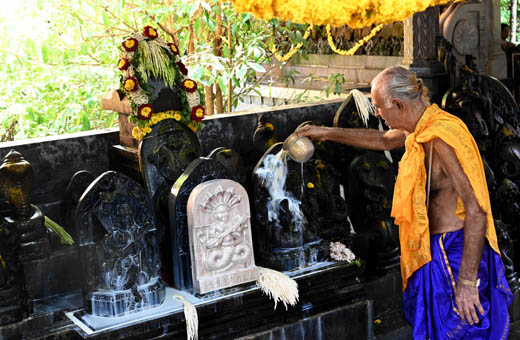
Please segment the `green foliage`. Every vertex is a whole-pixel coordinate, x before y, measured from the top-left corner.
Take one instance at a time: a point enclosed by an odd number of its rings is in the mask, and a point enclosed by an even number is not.
[[[341,73],[335,72],[337,73],[330,73],[328,77],[328,82],[329,82],[322,90],[326,95],[327,98],[331,93],[336,95],[341,93],[341,90],[342,86],[345,82],[346,81],[344,77]]]
[[[263,64],[270,60],[264,43],[270,34],[268,25],[247,15],[235,13],[230,4],[213,0],[105,0],[29,0],[8,2],[0,15],[0,32],[4,38],[0,43],[0,78],[3,82],[0,91],[0,139],[16,119],[14,139],[20,139],[117,126],[117,115],[108,111],[101,110],[101,98],[109,89],[118,87],[120,72],[115,68],[120,55],[119,47],[123,39],[136,30],[141,31],[146,24],[157,28],[160,34],[169,41],[174,40],[164,31],[173,32],[184,62],[189,68],[191,78],[204,85],[214,85],[220,87],[226,101],[228,96],[228,83],[230,79],[234,89],[231,95],[233,106],[237,105],[241,95],[254,89],[257,76],[264,73]],[[223,27],[222,46],[222,55],[214,55],[214,36],[218,28],[219,16]],[[192,39],[195,47],[191,54],[187,54],[190,38],[190,24],[193,29]],[[229,50],[226,29],[231,22],[231,50]]]

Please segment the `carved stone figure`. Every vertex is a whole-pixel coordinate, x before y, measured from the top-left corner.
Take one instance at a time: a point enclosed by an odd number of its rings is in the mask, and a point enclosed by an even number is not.
[[[374,152],[367,152],[354,160],[349,168],[349,202],[351,209],[350,217],[358,238],[354,252],[359,256],[367,260],[367,266],[369,270],[387,268],[397,265],[400,259],[399,250],[398,229],[393,223],[390,215],[395,179],[395,173],[389,161],[384,155]]]
[[[160,260],[158,252],[154,211],[149,197],[139,184],[128,177],[110,170],[99,176],[82,196],[77,208],[76,219],[79,236],[80,255],[84,270],[84,307],[88,313],[99,316],[118,316],[159,305],[164,301],[165,287],[160,277]]]
[[[170,224],[169,223],[172,248],[172,256],[174,285],[177,289],[189,291],[193,288],[188,227],[187,214],[187,209],[188,199],[193,189],[198,185],[205,182],[216,179],[227,179],[236,180],[232,174],[220,163],[212,159],[202,157],[193,161],[186,169],[172,187],[169,200]],[[221,241],[218,232],[222,225],[218,225],[214,230],[212,239],[209,241],[209,245],[218,245],[220,241],[224,242],[224,236]],[[220,263],[217,258],[215,263]]]
[[[188,201],[188,223],[194,288],[199,294],[255,280],[256,276],[251,235],[249,204],[247,193],[244,188],[234,181],[217,179],[200,184],[193,190]]]
[[[146,189],[151,197],[157,218],[159,245],[162,261],[162,272],[168,283],[173,284],[172,260],[173,255],[169,225],[168,197],[172,186],[191,162],[202,155],[202,149],[197,136],[193,131],[183,124],[173,119],[166,119],[153,126],[152,131],[142,142],[139,149],[140,166]]]
[[[44,225],[44,217],[40,209],[31,204],[30,197],[32,187],[33,175],[31,164],[24,159],[20,153],[12,149],[5,157],[0,167],[0,192],[8,201],[12,209],[0,221],[0,255],[2,260],[0,267],[0,325],[20,320],[32,309],[31,305],[33,289],[32,282],[29,289],[25,289],[26,279],[23,269],[23,265],[28,262],[45,258],[49,255],[49,243]]]
[[[255,248],[257,252],[257,259],[269,267],[279,270],[291,270],[304,267],[323,260],[328,256],[328,243],[322,237],[322,231],[328,228],[334,230],[335,216],[329,209],[337,202],[329,190],[329,184],[324,178],[330,179],[327,173],[327,162],[319,158],[320,154],[315,152],[314,156],[308,162],[301,164],[292,160],[281,153],[282,142],[272,146],[264,155],[255,168],[252,181],[254,189],[256,217],[255,232]],[[348,234],[348,228],[345,215],[343,226],[344,231]],[[328,234],[329,230],[323,233],[332,238],[335,236]],[[342,209],[338,206],[338,211],[345,211],[346,207]]]

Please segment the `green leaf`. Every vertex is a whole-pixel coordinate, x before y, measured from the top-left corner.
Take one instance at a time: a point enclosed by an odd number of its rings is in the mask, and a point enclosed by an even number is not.
[[[227,45],[228,44],[224,45],[222,49],[223,51],[223,55],[225,58],[229,58],[229,49]]]
[[[226,86],[224,80],[221,78],[223,77],[219,77],[217,78],[218,84],[220,87],[223,93],[226,93]]]
[[[46,42],[43,42],[41,48],[42,59],[44,63],[47,63],[48,61],[49,52],[49,48]]]
[[[88,116],[84,111],[82,114],[82,129],[83,131],[88,130],[90,130],[90,120]]]
[[[80,47],[80,53],[83,55],[88,55],[88,47],[87,43],[82,43]]]
[[[266,72],[265,68],[261,65],[257,63],[252,62],[248,62],[247,65],[251,67],[254,70],[258,72]]]
[[[111,26],[110,20],[108,16],[108,14],[106,10],[103,10],[102,14],[103,18],[103,22],[105,26],[106,28],[107,26],[107,28]]]

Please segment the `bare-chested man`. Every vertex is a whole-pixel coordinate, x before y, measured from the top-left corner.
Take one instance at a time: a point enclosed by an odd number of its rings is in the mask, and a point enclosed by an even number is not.
[[[482,163],[475,143],[464,124],[457,118],[428,103],[427,90],[415,74],[401,67],[395,66],[383,70],[372,82],[372,101],[377,115],[391,128],[387,132],[367,129],[348,129],[321,127],[306,125],[299,131],[300,135],[322,141],[327,140],[367,149],[388,150],[406,146],[406,152],[400,163],[393,204],[392,214],[400,228],[401,254],[401,267],[403,279],[403,307],[406,318],[413,326],[414,339],[499,339],[506,338],[509,331],[508,306],[512,298],[504,275],[503,266],[499,253]],[[428,171],[431,185],[428,193]]]

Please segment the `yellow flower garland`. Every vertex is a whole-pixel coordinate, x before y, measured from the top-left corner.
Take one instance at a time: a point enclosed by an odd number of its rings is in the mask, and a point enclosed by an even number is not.
[[[362,46],[371,39],[383,28],[383,27],[382,23],[372,29],[369,35],[365,37],[356,43],[353,47],[348,50],[339,50],[335,45],[330,30],[330,25],[327,25],[326,29],[327,31],[328,38],[328,42],[332,50],[336,53],[342,55],[354,55],[355,52]]]
[[[377,24],[386,24],[404,20],[415,13],[423,11],[429,7],[448,3],[451,0],[343,0],[287,0],[283,1],[271,0],[230,0],[234,5],[234,10],[241,13],[248,12],[260,19],[269,20],[273,18],[278,18],[285,21],[290,21],[294,23],[320,25],[330,25],[338,27],[345,25],[354,28],[361,28]]]
[[[180,111],[169,110],[169,111],[162,112],[156,113],[147,121],[145,126],[141,128],[136,126],[132,130],[132,135],[135,139],[139,140],[143,139],[146,135],[152,131],[151,127],[156,124],[165,119],[170,119],[170,118],[174,119],[178,121],[182,118]],[[189,127],[196,133],[196,124],[192,125],[190,121]]]
[[[278,52],[277,48],[273,45],[272,49],[271,47],[271,52],[272,52],[278,61],[283,62],[289,60],[294,54],[298,52],[298,51],[303,45],[302,41],[294,47],[284,56],[282,57]],[[313,27],[313,25],[310,25],[307,29],[303,37],[304,41],[305,40],[309,37]]]

